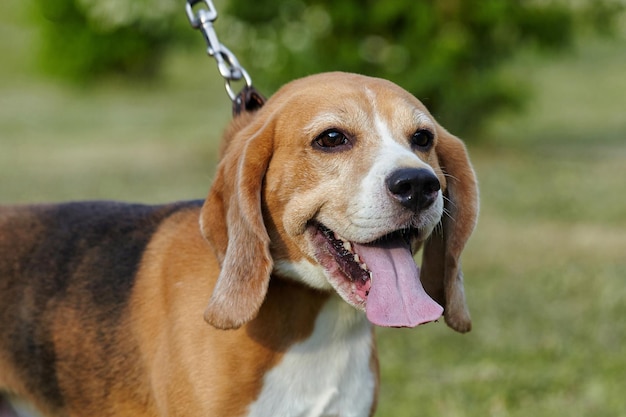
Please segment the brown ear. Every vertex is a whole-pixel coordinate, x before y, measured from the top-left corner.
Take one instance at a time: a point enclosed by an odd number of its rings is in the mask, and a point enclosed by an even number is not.
[[[200,216],[201,231],[206,240],[212,245],[221,264],[221,270],[204,316],[207,322],[220,329],[230,329],[237,328],[254,318],[257,314],[266,294],[273,265],[269,247],[270,240],[263,221],[261,203],[261,189],[265,173],[272,155],[273,137],[273,126],[263,125],[258,119],[238,132],[233,133],[225,150],[209,195],[202,208]]]
[[[455,330],[463,333],[471,330],[471,319],[465,299],[460,259],[460,255],[476,224],[479,208],[477,181],[463,142],[440,127],[436,150],[437,158],[446,180],[447,185],[444,190],[445,202],[445,211],[441,221],[441,225],[436,228],[426,242],[424,247],[420,278],[428,294],[444,306],[444,317],[447,324]]]

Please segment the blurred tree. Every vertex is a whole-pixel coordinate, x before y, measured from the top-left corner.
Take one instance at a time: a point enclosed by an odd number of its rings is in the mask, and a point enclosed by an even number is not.
[[[360,73],[390,79],[410,91],[424,102],[437,118],[453,132],[466,135],[476,135],[489,117],[503,109],[518,108],[527,96],[524,84],[501,76],[500,67],[524,46],[534,46],[552,51],[566,48],[573,39],[575,22],[590,22],[606,30],[620,8],[619,3],[605,0],[587,2],[576,8],[563,2],[511,0],[393,0],[387,1],[365,0],[286,0],[279,2],[271,0],[229,0],[228,10],[235,20],[227,25],[235,28],[235,36],[228,40],[256,81],[261,81],[273,89],[288,80],[321,71],[338,70]]]
[[[34,14],[41,32],[41,45],[40,62],[44,71],[76,83],[88,82],[110,73],[119,73],[133,77],[151,76],[157,73],[161,57],[167,45],[177,40],[179,36],[173,35],[178,16],[184,13],[181,3],[175,0],[35,0]]]
[[[280,85],[292,79],[321,71],[342,70],[390,79],[410,91],[423,101],[441,122],[456,134],[471,135],[479,132],[485,121],[497,111],[519,107],[527,95],[522,81],[503,77],[500,69],[521,47],[534,46],[552,51],[566,48],[573,39],[574,29],[583,23],[609,34],[621,6],[620,0],[543,1],[515,0],[281,0],[227,0],[228,16],[222,6],[216,28],[223,42],[236,53],[259,87],[268,95]],[[35,0],[42,19],[43,61],[47,70],[75,81],[88,81],[113,71],[135,76],[154,75],[158,69],[159,59],[169,43],[201,38],[187,24],[181,0]]]

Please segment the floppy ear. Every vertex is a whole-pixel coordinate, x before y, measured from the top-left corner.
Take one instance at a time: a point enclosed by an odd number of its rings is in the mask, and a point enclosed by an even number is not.
[[[471,319],[465,299],[460,259],[460,255],[476,224],[479,208],[477,181],[463,142],[440,127],[439,136],[435,151],[447,185],[444,190],[445,201],[444,206],[445,210],[440,227],[436,227],[424,246],[420,278],[428,294],[444,306],[444,317],[447,324],[455,330],[463,333],[471,330]]]
[[[204,316],[207,322],[220,329],[235,329],[253,319],[257,314],[266,294],[273,265],[269,247],[270,240],[263,221],[261,203],[261,189],[265,173],[272,155],[273,139],[273,124],[264,124],[258,117],[255,121],[232,135],[225,150],[209,195],[202,208],[200,216],[201,231],[206,240],[211,244],[221,264],[221,270]]]

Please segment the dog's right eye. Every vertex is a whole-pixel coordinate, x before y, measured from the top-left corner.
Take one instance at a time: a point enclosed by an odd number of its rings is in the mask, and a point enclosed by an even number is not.
[[[350,141],[345,134],[335,129],[330,129],[325,131],[316,138],[313,143],[316,148],[323,150],[330,151],[339,150],[343,147],[350,145]]]
[[[434,138],[434,136],[432,132],[426,129],[418,129],[413,135],[411,139],[411,143],[413,147],[419,149],[417,150],[425,151],[429,150],[432,146]]]

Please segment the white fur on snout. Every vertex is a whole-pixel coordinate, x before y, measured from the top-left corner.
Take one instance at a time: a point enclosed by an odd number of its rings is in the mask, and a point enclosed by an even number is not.
[[[373,122],[378,136],[377,147],[371,151],[374,156],[372,165],[359,184],[359,191],[353,206],[354,210],[350,213],[351,221],[349,228],[344,233],[355,237],[364,242],[373,240],[399,227],[413,217],[411,213],[399,207],[396,201],[387,189],[386,178],[394,171],[401,168],[412,168],[425,169],[435,174],[434,169],[424,162],[411,150],[407,141],[406,145],[395,140],[388,124],[377,114]],[[443,197],[440,190],[436,199],[429,208],[422,211],[417,218],[417,224],[413,218],[410,226],[419,228],[427,236],[439,221],[443,211]]]

